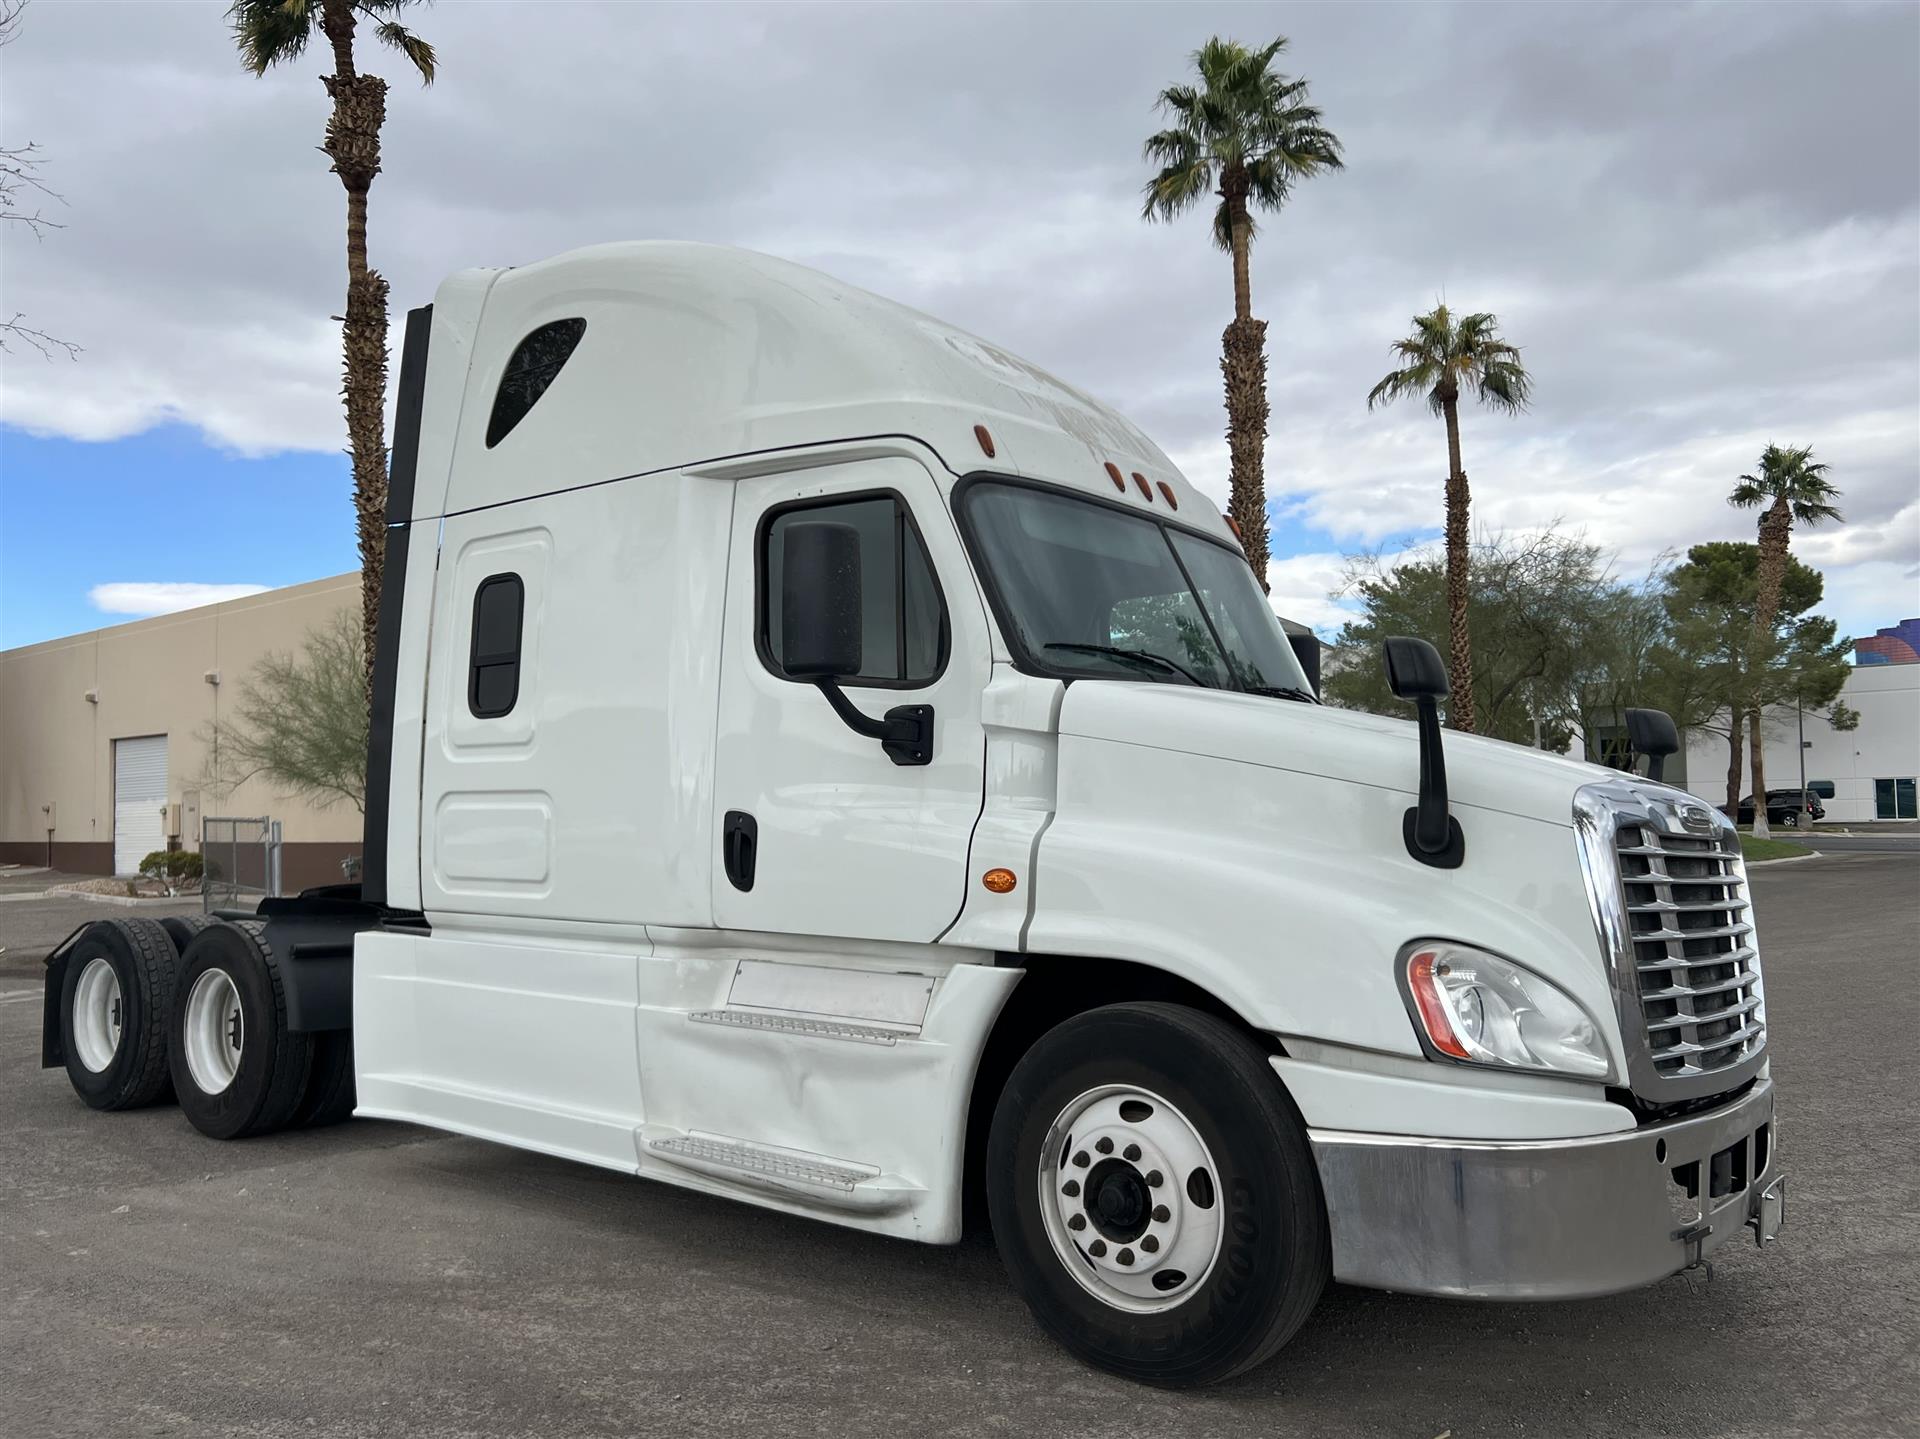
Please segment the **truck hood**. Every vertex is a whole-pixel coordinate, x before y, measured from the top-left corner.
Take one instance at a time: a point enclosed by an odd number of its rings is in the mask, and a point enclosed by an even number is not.
[[[1417,729],[1413,721],[1235,692],[1147,682],[1087,681],[1067,685],[1059,716],[1059,734],[1198,755],[1417,794],[1419,770]],[[1605,778],[1621,779],[1615,771],[1515,744],[1446,731],[1443,746],[1452,807],[1479,808],[1570,826],[1573,794],[1580,786]]]

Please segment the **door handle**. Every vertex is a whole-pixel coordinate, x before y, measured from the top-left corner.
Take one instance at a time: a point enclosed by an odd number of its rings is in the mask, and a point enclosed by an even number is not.
[[[757,856],[757,823],[752,814],[731,809],[724,817],[722,842],[723,863],[728,879],[736,889],[745,892],[753,889]]]

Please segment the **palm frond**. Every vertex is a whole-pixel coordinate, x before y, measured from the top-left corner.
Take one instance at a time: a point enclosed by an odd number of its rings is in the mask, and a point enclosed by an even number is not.
[[[233,0],[226,14],[243,64],[258,76],[274,65],[295,59],[303,52],[314,27],[314,16],[309,0]]]
[[[1443,302],[1428,313],[1412,317],[1410,333],[1390,343],[1391,350],[1401,361],[1400,368],[1369,392],[1368,408],[1423,391],[1432,411],[1443,414],[1447,402],[1470,388],[1486,406],[1513,414],[1525,409],[1531,400],[1533,383],[1517,347],[1499,337],[1497,316],[1479,311],[1456,318]]]
[[[1742,474],[1727,500],[1739,509],[1783,503],[1794,521],[1808,525],[1844,518],[1832,501],[1842,493],[1826,479],[1830,466],[1812,459],[1812,446],[1790,447],[1769,444],[1761,455],[1756,474]]]
[[[433,46],[395,21],[381,21],[376,26],[376,33],[381,42],[403,54],[421,75],[423,84],[432,85],[436,72],[436,58]]]

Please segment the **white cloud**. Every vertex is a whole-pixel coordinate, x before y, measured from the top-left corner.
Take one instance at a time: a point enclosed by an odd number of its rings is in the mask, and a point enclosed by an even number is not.
[[[244,583],[154,582],[112,582],[92,586],[88,598],[95,608],[110,614],[141,616],[162,615],[262,593],[268,586]]]
[[[1252,256],[1254,312],[1268,322],[1272,414],[1266,459],[1280,549],[1326,551],[1275,562],[1276,605],[1320,628],[1341,622],[1325,591],[1341,550],[1436,534],[1446,459],[1440,425],[1416,401],[1369,415],[1364,400],[1410,315],[1435,301],[1495,312],[1537,376],[1535,408],[1511,420],[1470,407],[1461,417],[1477,525],[1518,529],[1562,521],[1617,551],[1628,574],[1662,551],[1754,532],[1724,496],[1766,443],[1813,444],[1843,490],[1847,523],[1795,535],[1795,551],[1828,570],[1830,609],[1851,630],[1892,622],[1907,603],[1920,485],[1920,11],[1910,7],[1404,7],[1383,31],[1377,6],[1290,9],[1288,68],[1303,74],[1347,148],[1347,169],[1309,184],[1263,226]],[[1179,77],[1198,35],[1247,33],[1245,9],[1202,3],[1128,6],[1123,24],[1091,26],[1074,6],[968,7],[554,5],[539,24],[502,25],[498,6],[441,6],[419,18],[440,52],[440,82],[423,91],[377,46],[362,58],[392,82],[369,240],[398,315],[457,267],[513,264],[604,239],[662,237],[741,243],[815,265],[993,338],[1130,414],[1217,503],[1227,480],[1218,353],[1231,276],[1200,215],[1166,226],[1139,223],[1140,149],[1157,89]],[[103,440],[170,418],[242,453],[344,448],[338,370],[343,194],[317,151],[325,118],[318,52],[260,80],[241,70],[217,11],[162,5],[34,7],[7,55],[7,134],[43,143],[65,228],[7,251],[5,308],[87,347],[76,364],[8,361],[0,419],[47,433]],[[1438,73],[1456,101],[1437,111],[1424,99]],[[1620,74],[1635,75],[1634,105],[1618,105]],[[1061,88],[1062,65],[1094,82]]]
[[[1326,639],[1359,610],[1358,605],[1334,597],[1344,586],[1344,556],[1331,552],[1296,555],[1271,561],[1267,570],[1271,604],[1278,615],[1312,627]]]

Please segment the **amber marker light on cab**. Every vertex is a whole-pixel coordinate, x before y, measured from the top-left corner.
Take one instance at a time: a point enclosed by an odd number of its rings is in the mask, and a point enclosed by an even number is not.
[[[987,871],[982,877],[982,882],[985,888],[994,893],[1001,894],[1009,893],[1015,889],[1017,882],[1015,874],[1009,869],[996,867]]]
[[[1117,465],[1110,461],[1105,463],[1105,468],[1116,489],[1124,493],[1126,486],[1125,478]]]
[[[991,435],[985,426],[977,424],[974,428],[975,437],[986,457],[991,458],[995,456],[995,447]]]

